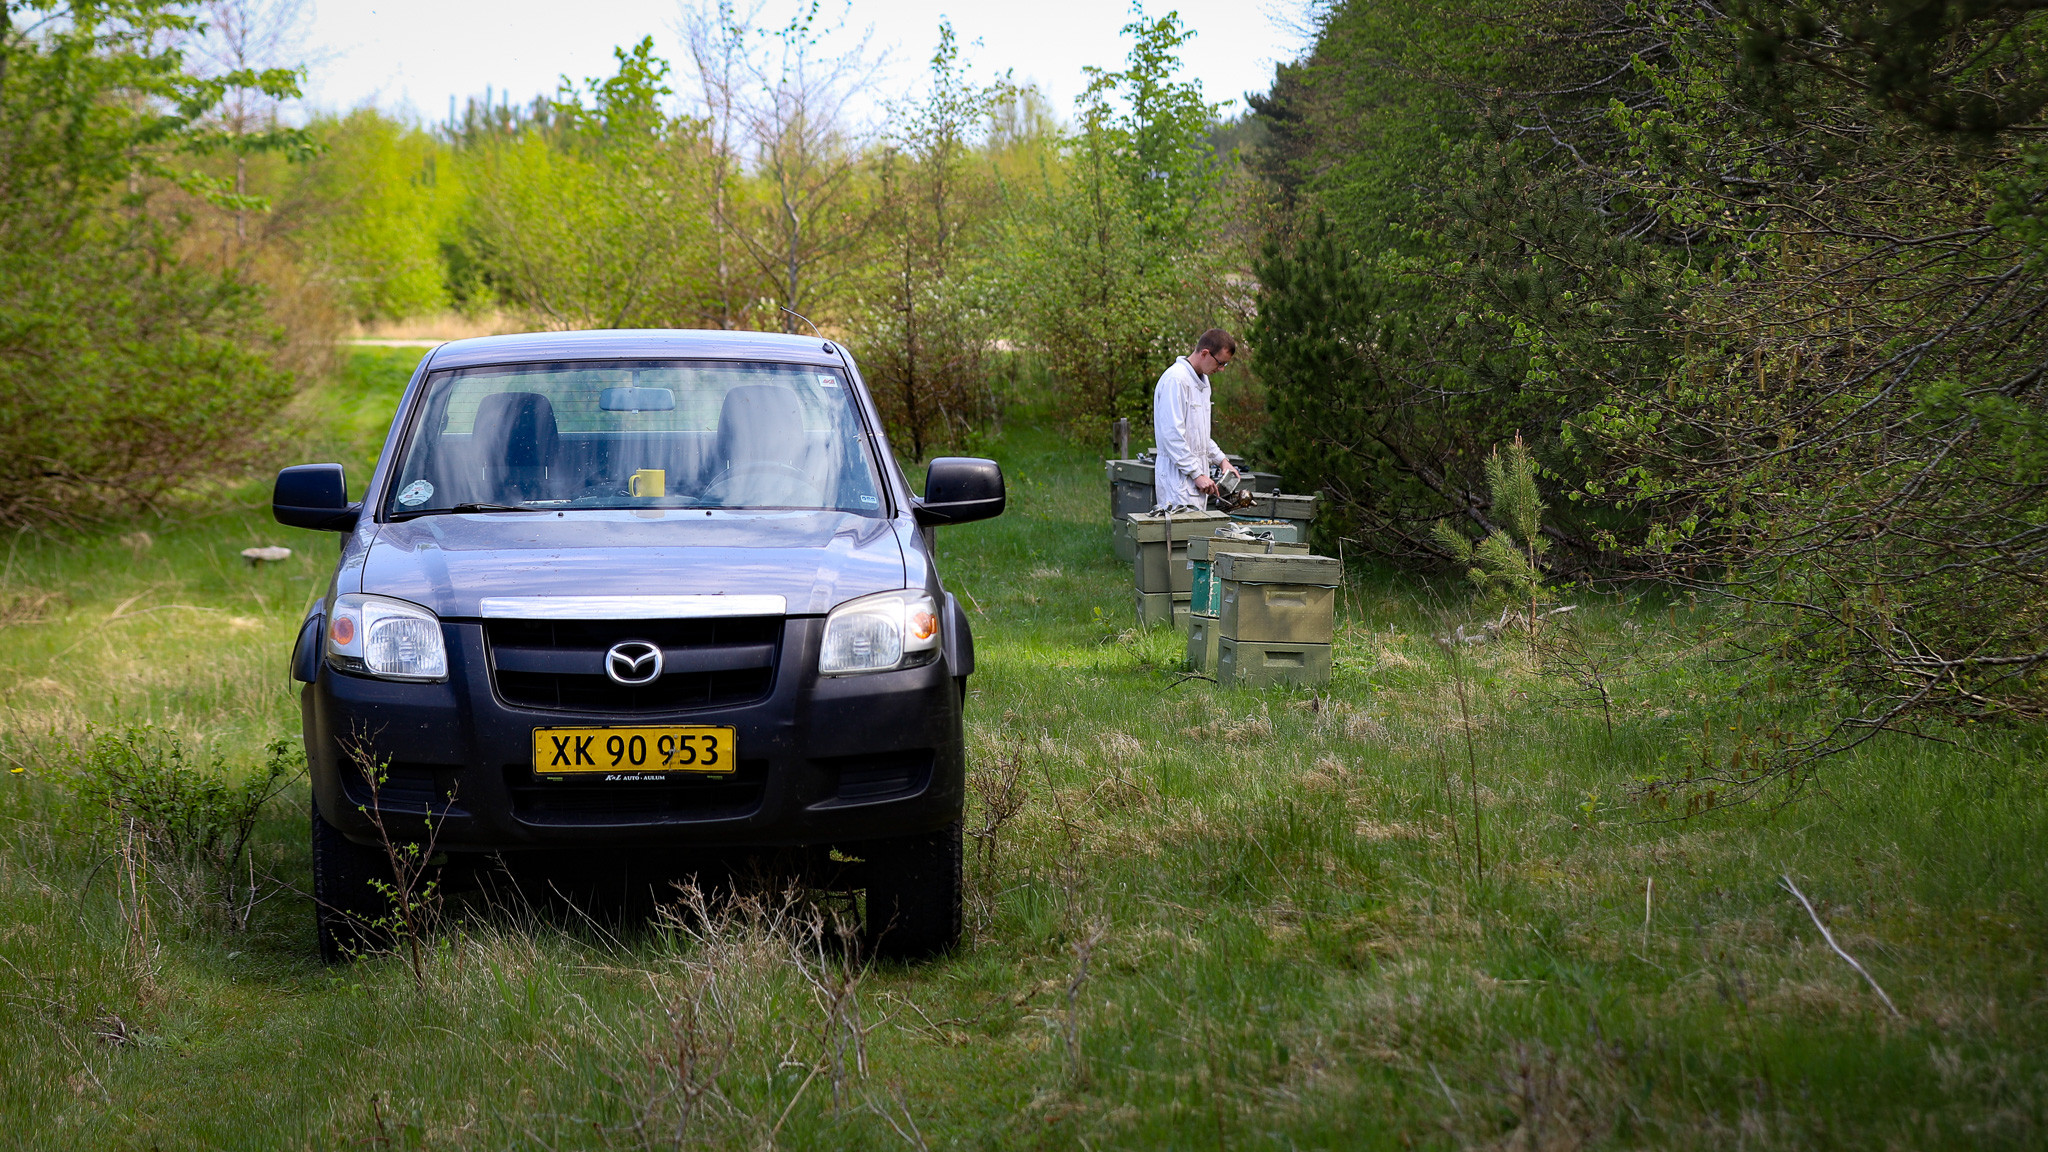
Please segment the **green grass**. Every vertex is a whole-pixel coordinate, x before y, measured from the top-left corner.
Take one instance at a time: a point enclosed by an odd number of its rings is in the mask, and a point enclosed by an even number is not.
[[[333,541],[269,524],[262,481],[233,490],[216,508],[79,535],[12,538],[0,578],[0,744],[0,885],[0,1110],[20,1147],[663,1147],[684,1144],[807,1147],[2038,1147],[2045,1137],[2043,779],[2039,732],[1957,732],[1958,744],[1882,740],[1827,765],[1796,801],[1718,807],[1688,821],[1639,800],[1641,779],[1725,762],[1784,707],[1690,644],[1691,615],[1587,603],[1587,634],[1610,644],[1638,625],[1650,656],[1618,683],[1614,727],[1513,642],[1466,650],[1471,751],[1449,662],[1435,640],[1462,594],[1357,572],[1343,599],[1337,671],[1328,690],[1227,693],[1183,675],[1178,633],[1131,631],[1127,573],[1109,555],[1100,467],[1085,449],[1015,427],[995,445],[1012,485],[1005,518],[940,533],[949,583],[969,600],[981,663],[970,700],[974,829],[1011,773],[1024,805],[971,863],[970,945],[934,965],[849,973],[775,911],[602,930],[568,915],[482,909],[435,940],[421,987],[396,957],[329,971],[313,962],[302,785],[269,809],[253,857],[260,900],[244,930],[222,908],[220,878],[165,864],[151,882],[147,934],[122,900],[119,838],[68,798],[62,754],[88,727],[150,721],[245,766],[297,721],[284,663],[301,609],[327,571]],[[318,457],[366,461],[411,359],[357,359],[349,381],[304,401]],[[1895,1020],[1778,883],[1788,873],[1904,1014]],[[286,564],[250,570],[238,550],[280,541],[298,550]],[[1472,851],[1475,793],[1485,872]]]

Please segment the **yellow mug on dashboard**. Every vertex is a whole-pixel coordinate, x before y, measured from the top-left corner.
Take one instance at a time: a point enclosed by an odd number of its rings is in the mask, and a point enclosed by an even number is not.
[[[629,493],[635,497],[665,497],[665,469],[641,469],[635,471],[629,479]]]

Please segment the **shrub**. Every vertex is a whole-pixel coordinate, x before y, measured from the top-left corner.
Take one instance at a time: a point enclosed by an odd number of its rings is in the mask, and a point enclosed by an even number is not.
[[[175,737],[152,726],[138,726],[113,734],[96,735],[69,758],[74,792],[89,810],[142,833],[156,850],[189,862],[211,864],[230,873],[243,853],[263,805],[296,776],[303,766],[302,756],[288,739],[271,742],[263,765],[238,781],[218,754],[203,762]]]

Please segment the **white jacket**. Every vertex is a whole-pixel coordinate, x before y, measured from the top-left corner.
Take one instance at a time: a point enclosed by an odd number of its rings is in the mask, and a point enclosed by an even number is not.
[[[1212,438],[1212,405],[1210,380],[1195,371],[1185,356],[1180,358],[1160,376],[1154,393],[1155,483],[1155,507],[1191,506],[1207,509],[1208,497],[1196,489],[1195,482],[1225,461],[1225,455]]]

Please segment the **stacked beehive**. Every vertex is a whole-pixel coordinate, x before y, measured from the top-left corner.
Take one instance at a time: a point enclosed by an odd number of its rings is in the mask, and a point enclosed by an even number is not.
[[[1287,555],[1306,555],[1309,545],[1217,535],[1191,538],[1188,545],[1188,560],[1191,571],[1191,591],[1188,621],[1188,660],[1195,671],[1208,671],[1216,666],[1220,631],[1218,627],[1220,596],[1214,573],[1213,558],[1218,552],[1229,551]]]
[[[1149,455],[1133,459],[1116,459],[1104,461],[1109,485],[1113,544],[1118,558],[1128,563],[1135,559],[1135,546],[1129,534],[1128,519],[1131,515],[1149,513],[1156,507],[1154,464]],[[1242,473],[1246,490],[1256,494],[1278,494],[1282,478],[1276,473],[1246,471]],[[1242,459],[1231,455],[1232,463],[1241,467]],[[1297,534],[1296,539],[1306,538]]]
[[[1110,486],[1110,502],[1113,541],[1117,556],[1126,563],[1135,558],[1135,548],[1128,531],[1128,519],[1131,515],[1150,513],[1155,504],[1155,488],[1154,467],[1149,459],[1107,460],[1106,465]]]
[[[1342,575],[1340,560],[1332,557],[1216,551],[1212,543],[1212,578],[1218,591],[1216,629],[1218,640],[1214,666],[1218,683],[1225,687],[1263,687],[1276,684],[1311,685],[1326,683],[1331,673],[1335,594]]]
[[[1192,592],[1192,572],[1187,559],[1188,541],[1198,536],[1206,536],[1230,519],[1225,513],[1182,511],[1130,515],[1127,519],[1129,534],[1134,547],[1133,578],[1137,620],[1144,627],[1185,621]]]

